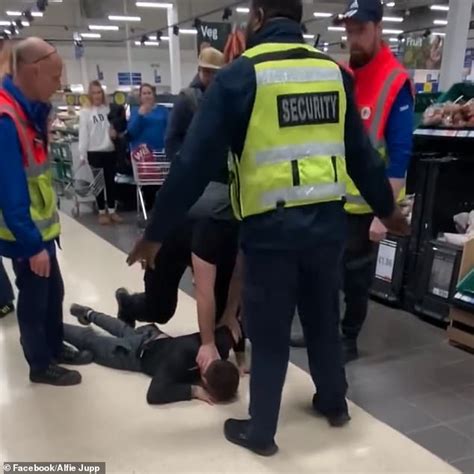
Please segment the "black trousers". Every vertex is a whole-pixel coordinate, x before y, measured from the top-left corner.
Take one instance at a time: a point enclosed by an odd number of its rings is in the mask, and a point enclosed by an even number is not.
[[[349,236],[344,255],[344,289],[346,309],[344,317],[342,321],[342,331],[345,338],[352,339],[357,339],[366,319],[368,311],[369,295],[375,272],[376,260],[376,245],[370,241],[369,232],[374,215],[354,215],[348,214],[348,224]]]
[[[106,211],[106,200],[108,209],[115,210],[116,204],[115,178],[117,162],[117,155],[115,151],[110,152],[88,152],[88,160],[89,164],[94,170],[98,170],[102,169],[104,173],[105,187],[105,192],[100,193],[96,198],[99,211]]]
[[[14,261],[13,266],[16,276],[16,283],[19,291],[17,313],[22,347],[28,363],[33,370],[44,370],[61,353],[63,338],[63,309],[64,289],[62,277],[56,255],[51,255],[51,273],[49,278],[42,278],[33,273],[30,268],[29,260]]]
[[[244,249],[244,290],[243,299],[244,315],[249,338],[252,344],[252,355],[250,389],[251,438],[257,442],[266,443],[273,439],[276,433],[282,394],[289,358],[289,345],[292,320],[298,306],[306,339],[311,375],[318,394],[318,408],[329,414],[347,411],[346,395],[347,386],[340,342],[339,321],[339,293],[341,286],[341,268],[343,249],[342,244],[323,245],[303,250],[285,251]]]
[[[9,278],[5,270],[2,259],[0,257],[0,307],[6,306],[14,301],[14,296],[12,286],[10,282]]]
[[[114,369],[137,372],[142,372],[139,356],[139,352],[144,343],[157,336],[163,333],[156,326],[152,325],[140,327],[136,330],[119,320],[110,316],[98,312],[94,312],[88,316],[90,321],[97,326],[105,330],[109,335],[105,335],[97,332],[91,327],[83,327],[66,324],[64,326],[64,340],[81,350],[88,350],[92,352],[94,356],[94,361],[99,364]]]
[[[194,220],[189,219],[180,226],[164,243],[157,256],[155,270],[147,269],[144,276],[145,292],[131,296],[127,310],[135,317],[137,321],[164,324],[168,323],[174,315],[177,307],[180,282],[186,270],[191,264],[191,244],[193,228],[195,224]],[[226,309],[229,287],[235,264],[236,254],[231,252],[225,258],[221,258],[217,267],[216,280],[214,290],[216,305],[216,321],[220,321]],[[223,238],[236,238],[230,233],[223,235]]]

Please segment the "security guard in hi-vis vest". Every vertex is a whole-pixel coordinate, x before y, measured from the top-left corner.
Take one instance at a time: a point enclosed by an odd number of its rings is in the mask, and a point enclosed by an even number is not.
[[[53,94],[59,89],[63,63],[55,48],[39,38],[28,38],[17,43],[13,49],[9,68],[11,73],[4,77],[0,86],[0,223],[0,255],[12,259],[19,292],[17,314],[22,348],[30,368],[30,382],[59,386],[76,385],[81,382],[81,373],[63,368],[59,364],[78,365],[92,362],[92,353],[79,352],[63,344],[63,316],[62,307],[64,295],[63,281],[56,255],[56,243],[60,234],[60,227],[47,148],[48,137],[47,122],[51,107],[48,102]]]
[[[354,75],[355,89],[355,100],[360,112],[362,120],[374,147],[379,151],[386,165],[386,173],[398,202],[405,197],[405,180],[412,152],[414,121],[414,95],[411,81],[407,71],[394,56],[388,45],[383,42],[382,33],[383,6],[380,0],[351,0],[346,13],[336,22],[345,24],[350,48],[350,65]],[[371,207],[362,196],[353,182],[349,182],[347,190],[347,199],[346,210],[348,214],[349,238],[344,257],[344,288],[346,307],[342,325],[344,357],[346,363],[358,358],[358,350],[357,339],[367,316],[370,287],[374,278],[377,250],[377,244],[387,236],[387,229],[374,213]]]
[[[169,178],[158,195],[148,228],[129,256],[129,264],[141,261],[152,265],[161,243],[202,193],[210,180],[216,179],[225,166],[221,159],[223,150],[230,148],[231,195],[235,214],[241,221],[241,245],[244,256],[243,296],[244,319],[252,347],[249,420],[227,420],[224,431],[229,441],[264,456],[275,454],[278,449],[275,441],[282,393],[289,357],[290,328],[296,305],[300,310],[307,339],[311,373],[317,392],[312,401],[315,412],[326,417],[331,426],[344,426],[350,419],[345,397],[347,388],[339,336],[339,291],[341,284],[341,264],[347,228],[344,207],[348,171],[364,197],[387,226],[400,233],[407,231],[407,223],[396,206],[383,162],[371,146],[354,101],[351,77],[327,56],[304,42],[302,31],[302,0],[252,0],[248,25],[247,52],[219,73],[209,89],[189,131],[178,161],[173,165]],[[213,344],[202,341],[205,357],[199,361],[203,371],[218,355]]]

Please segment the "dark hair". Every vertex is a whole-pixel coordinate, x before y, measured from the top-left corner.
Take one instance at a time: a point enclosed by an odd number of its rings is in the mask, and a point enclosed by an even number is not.
[[[236,395],[240,380],[239,372],[236,366],[231,362],[222,360],[218,360],[213,362],[206,371],[205,376],[207,389],[212,398],[217,402],[227,402],[233,399]]]
[[[142,93],[144,88],[148,88],[152,90],[153,94],[156,94],[156,88],[150,84],[148,83],[144,83],[140,86],[139,93],[140,97]]]
[[[299,23],[302,21],[303,13],[303,9],[302,0],[252,0],[252,7],[254,11],[263,10],[265,14],[265,22],[273,18],[282,17],[291,19]]]

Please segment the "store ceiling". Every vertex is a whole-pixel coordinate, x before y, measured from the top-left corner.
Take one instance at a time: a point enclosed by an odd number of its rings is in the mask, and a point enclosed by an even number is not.
[[[123,40],[127,37],[125,23],[107,20],[108,14],[124,14],[124,4],[129,15],[141,16],[141,23],[129,23],[130,34],[136,36],[137,41],[146,32],[165,28],[167,24],[166,9],[137,8],[135,0],[63,0],[59,4],[57,0],[49,0],[50,4],[42,18],[36,18],[32,25],[22,31],[21,35],[37,35],[53,41],[62,42],[72,41],[73,32],[87,32],[90,24],[111,25],[118,25],[120,29],[116,32],[101,32],[102,37],[99,41],[89,39],[85,41],[97,44],[123,46]],[[395,0],[395,8],[386,8],[386,15],[405,17],[404,23],[386,23],[386,29],[405,30],[404,26],[409,24],[410,29],[433,27],[433,18],[446,19],[447,12],[431,12],[428,6],[434,3],[443,4],[447,0]],[[231,0],[178,0],[178,8],[180,20],[197,17],[211,21],[222,21],[222,10],[215,14],[206,17],[202,15],[214,9],[223,8],[231,3]],[[313,12],[336,13],[342,12],[346,3],[345,0],[335,0],[323,2],[314,0],[304,0],[305,20],[314,20]],[[320,33],[323,40],[331,43],[340,41],[343,32],[327,31],[331,21],[327,19],[319,19],[308,24],[309,33],[314,34]],[[36,6],[36,0],[0,0],[0,20],[6,21],[13,18],[6,16],[6,10],[23,11]],[[181,35],[181,45],[183,49],[193,49],[195,45],[195,37]],[[246,15],[235,12],[230,21],[240,23],[245,21]],[[242,2],[242,6],[247,6],[247,2]],[[182,27],[192,27],[191,23]],[[94,17],[88,18],[87,13]]]

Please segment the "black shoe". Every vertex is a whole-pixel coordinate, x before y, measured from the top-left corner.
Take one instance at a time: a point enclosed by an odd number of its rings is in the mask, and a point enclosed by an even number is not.
[[[232,443],[245,448],[261,456],[269,457],[275,455],[279,449],[273,440],[267,444],[261,444],[251,441],[248,436],[248,432],[250,427],[250,420],[243,420],[229,419],[225,422],[224,429],[224,434],[227,440]]]
[[[127,289],[123,288],[120,288],[116,291],[115,295],[118,306],[118,313],[117,318],[134,329],[136,326],[136,321],[134,317],[126,310],[128,301],[131,295]]]
[[[319,407],[319,402],[316,393],[313,398],[313,408],[317,415],[326,418],[330,426],[333,427],[339,428],[343,427],[349,423],[351,419],[347,409],[342,410],[338,412],[330,413],[323,410]]]
[[[82,380],[81,374],[78,372],[69,370],[54,364],[50,364],[46,370],[40,371],[30,371],[30,382],[58,386],[71,386],[80,384]]]
[[[356,339],[342,338],[343,360],[346,365],[347,364],[356,360],[359,358],[359,354],[358,350],[357,341]]]
[[[9,303],[0,308],[0,319],[2,319],[15,311],[15,307],[14,307],[13,303]]]
[[[306,341],[304,335],[292,335],[290,341],[290,346],[294,348],[306,348]]]
[[[93,362],[93,354],[89,351],[86,350],[80,351],[65,344],[63,344],[62,350],[59,356],[56,361],[58,364],[73,365],[78,366],[83,365],[87,365]]]
[[[89,314],[94,311],[91,308],[79,305],[80,304],[73,304],[70,309],[70,313],[75,317],[76,317],[81,325],[86,326],[90,326],[91,322],[89,318]]]

